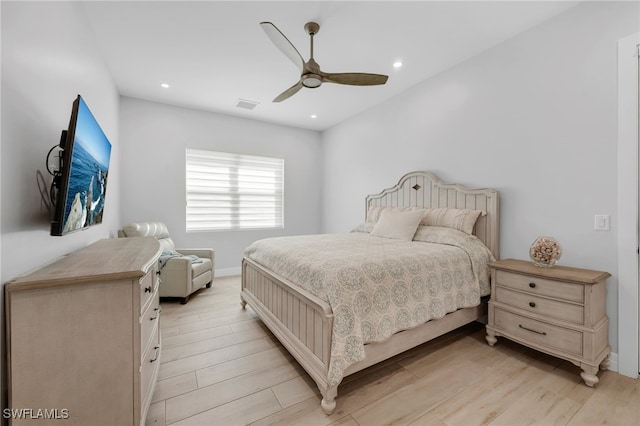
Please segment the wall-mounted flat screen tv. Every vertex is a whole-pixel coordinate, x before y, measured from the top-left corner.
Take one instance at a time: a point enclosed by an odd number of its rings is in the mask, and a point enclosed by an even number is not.
[[[60,143],[61,152],[60,159],[60,170],[54,180],[54,185],[57,189],[54,199],[55,205],[54,214],[51,225],[51,235],[58,236],[84,229],[102,222],[105,203],[106,190],[108,177],[111,145],[83,98],[79,94],[73,104],[70,122],[67,130],[63,131]]]

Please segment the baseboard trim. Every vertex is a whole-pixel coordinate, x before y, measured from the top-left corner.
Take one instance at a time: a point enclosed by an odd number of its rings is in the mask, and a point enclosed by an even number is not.
[[[237,275],[241,275],[241,267],[237,267],[233,268],[228,268],[216,269],[215,272],[215,276],[218,277],[232,276]]]
[[[618,354],[612,352],[609,357],[610,363],[608,370],[619,372],[618,358]]]

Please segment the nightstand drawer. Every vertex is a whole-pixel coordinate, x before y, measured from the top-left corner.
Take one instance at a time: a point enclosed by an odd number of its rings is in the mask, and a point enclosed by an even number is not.
[[[511,306],[544,316],[570,322],[577,324],[584,324],[584,307],[581,305],[539,297],[529,293],[520,292],[499,286],[496,286],[496,292],[495,297],[496,301]]]
[[[579,303],[584,303],[584,287],[583,285],[564,282],[530,276],[498,270],[495,273],[497,285],[531,293],[539,295],[557,298]]]
[[[495,327],[499,330],[527,344],[531,344],[551,348],[579,356],[582,356],[583,340],[583,336],[581,332],[549,324],[506,311],[496,307],[494,312],[495,318]]]

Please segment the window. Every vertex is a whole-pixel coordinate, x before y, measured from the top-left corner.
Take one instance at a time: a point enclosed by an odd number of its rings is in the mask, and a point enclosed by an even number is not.
[[[282,159],[198,150],[186,148],[186,231],[209,231],[239,229],[283,228],[284,169],[284,160]]]

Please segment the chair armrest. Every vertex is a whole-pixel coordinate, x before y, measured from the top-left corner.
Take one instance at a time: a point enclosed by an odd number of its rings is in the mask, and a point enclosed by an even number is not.
[[[192,249],[176,249],[177,252],[183,255],[194,255],[201,258],[208,258],[212,260],[212,262],[215,256],[214,251],[213,249],[196,249],[190,248]]]
[[[183,257],[170,257],[167,261],[163,267],[162,266],[161,272],[170,270],[175,271],[191,271],[191,266],[192,262],[191,258]]]
[[[190,258],[182,257],[173,257],[168,259],[164,266],[160,271],[161,284],[160,287],[160,295],[163,297],[188,297],[192,292],[192,262]]]

